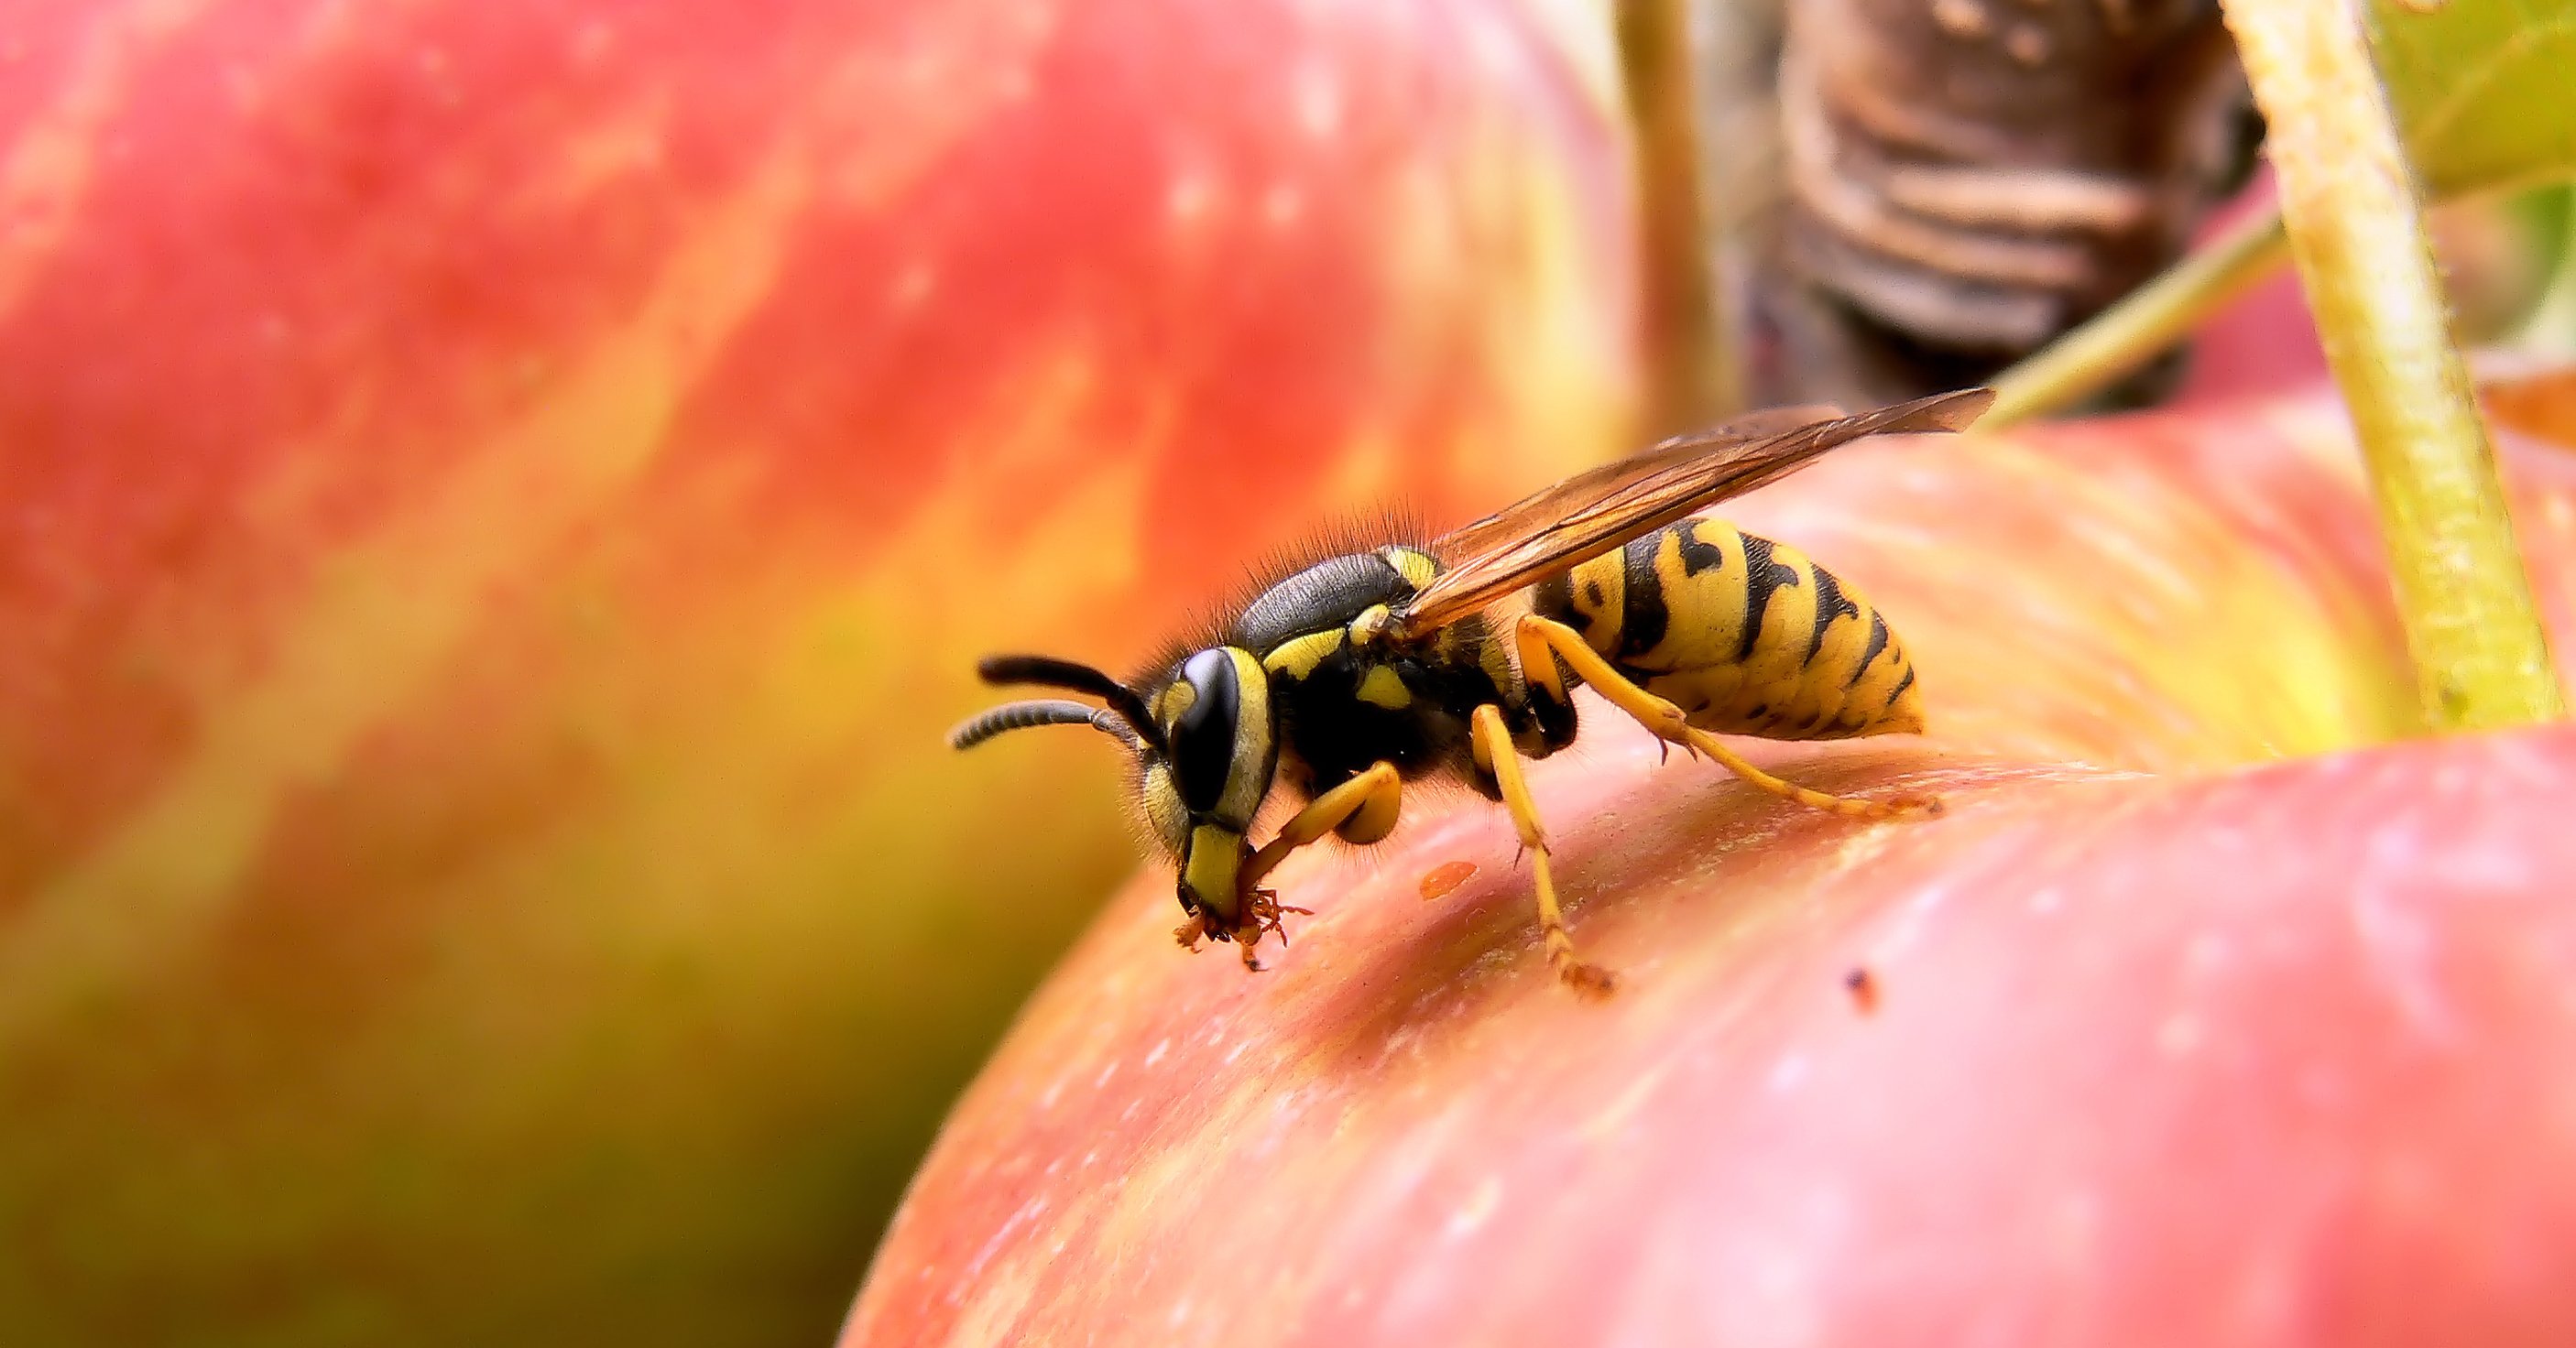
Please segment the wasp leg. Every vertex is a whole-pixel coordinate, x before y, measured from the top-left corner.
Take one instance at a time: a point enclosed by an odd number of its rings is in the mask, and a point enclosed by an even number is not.
[[[1907,796],[1885,801],[1835,795],[1788,782],[1757,767],[1727,747],[1717,735],[1690,725],[1679,707],[1637,685],[1615,669],[1572,628],[1546,618],[1524,614],[1515,627],[1516,646],[1524,669],[1543,668],[1549,676],[1542,690],[1563,697],[1562,689],[1556,688],[1551,650],[1584,682],[1661,739],[1707,755],[1749,784],[1771,795],[1850,818],[1878,821],[1941,811],[1937,798]]]
[[[1553,884],[1549,851],[1533,800],[1526,787],[1509,731],[1499,708],[1486,703],[1472,713],[1472,749],[1477,769],[1491,775],[1523,844],[1532,857],[1540,927],[1549,961],[1562,981],[1579,992],[1595,996],[1607,994],[1616,982],[1608,971],[1578,960]]]
[[[1281,826],[1277,833],[1244,865],[1239,883],[1248,920],[1237,933],[1246,966],[1257,969],[1252,949],[1262,930],[1280,931],[1279,914],[1306,910],[1281,907],[1258,883],[1293,851],[1335,832],[1352,843],[1365,844],[1381,840],[1394,828],[1400,811],[1401,787],[1399,775],[1392,765],[1381,760],[1351,779],[1319,795]]]
[[[1400,808],[1401,781],[1393,765],[1380,761],[1347,781],[1319,795],[1280,827],[1276,835],[1255,853],[1243,869],[1240,883],[1248,891],[1295,849],[1316,842],[1328,833],[1338,832],[1348,841],[1365,844],[1381,840],[1394,828]]]

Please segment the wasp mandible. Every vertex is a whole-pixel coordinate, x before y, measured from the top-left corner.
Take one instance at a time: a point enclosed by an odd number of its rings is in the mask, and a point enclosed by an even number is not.
[[[1208,636],[1129,683],[1077,662],[1030,654],[990,657],[978,669],[989,684],[1047,686],[1097,698],[1015,701],[964,722],[949,737],[958,749],[1031,725],[1086,724],[1115,738],[1134,755],[1136,801],[1176,868],[1184,946],[1206,938],[1239,943],[1246,966],[1258,969],[1252,947],[1288,913],[1260,883],[1288,854],[1330,834],[1363,846],[1383,839],[1397,826],[1403,781],[1449,773],[1506,807],[1532,862],[1540,929],[1552,968],[1579,991],[1607,991],[1611,976],[1577,957],[1553,883],[1548,845],[1519,764],[1561,750],[1578,732],[1572,688],[1585,684],[1664,741],[1697,751],[1768,793],[1856,819],[1886,819],[1930,804],[1836,796],[1780,780],[1737,755],[1715,732],[1804,741],[1921,730],[1914,668],[1885,620],[1859,592],[1792,549],[1695,513],[1780,478],[1836,447],[1872,435],[1960,430],[1987,407],[1992,393],[1972,388],[1847,417],[1825,406],[1774,409],[1685,436],[1566,480],[1425,545],[1395,544],[1323,559],[1276,580]],[[1257,811],[1281,788],[1304,804],[1256,849],[1248,839]]]

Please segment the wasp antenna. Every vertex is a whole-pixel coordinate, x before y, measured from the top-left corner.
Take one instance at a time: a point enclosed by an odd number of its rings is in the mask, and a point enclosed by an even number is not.
[[[1013,702],[987,711],[957,726],[947,737],[952,748],[964,750],[1007,731],[1043,725],[1085,724],[1112,736],[1134,751],[1142,747],[1142,739],[1123,717],[1110,710],[1068,700],[1048,699]]]
[[[1107,697],[1126,691],[1123,685],[1101,670],[1078,662],[1049,656],[1024,654],[1007,654],[986,657],[978,662],[977,672],[985,682],[996,685],[1031,684],[1060,687]]]
[[[988,657],[978,663],[978,674],[985,682],[996,685],[1027,684],[1062,688],[1101,697],[1139,739],[1160,746],[1151,714],[1140,695],[1101,670],[1077,662],[1039,655],[1005,655]]]

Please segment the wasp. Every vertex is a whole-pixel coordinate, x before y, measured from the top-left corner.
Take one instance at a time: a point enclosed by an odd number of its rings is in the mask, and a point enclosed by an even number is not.
[[[1182,945],[1231,940],[1255,970],[1254,945],[1290,912],[1262,882],[1290,853],[1330,835],[1360,846],[1383,840],[1397,826],[1404,782],[1447,775],[1505,806],[1532,864],[1539,928],[1552,968],[1578,991],[1607,992],[1612,976],[1578,958],[1555,887],[1546,836],[1520,766],[1571,744],[1579,726],[1572,690],[1583,684],[1667,743],[1704,755],[1764,792],[1848,817],[1879,820],[1930,808],[1930,800],[1845,798],[1786,782],[1740,757],[1718,733],[1811,741],[1921,730],[1924,717],[1914,667],[1884,618],[1858,590],[1787,546],[1745,533],[1697,512],[1798,470],[1833,448],[1872,435],[1960,430],[1991,403],[1990,391],[1972,388],[1846,417],[1830,406],[1773,409],[1656,446],[1566,480],[1426,544],[1395,544],[1327,557],[1272,582],[1201,640],[1184,643],[1138,678],[1124,682],[1086,664],[1042,655],[1001,655],[981,661],[979,675],[993,685],[1035,685],[1089,696],[1012,701],[962,723],[948,737],[960,749],[1033,725],[1087,725],[1112,737],[1133,756],[1132,791],[1146,825],[1175,866]],[[1249,840],[1257,813],[1282,791],[1299,806],[1258,848]]]

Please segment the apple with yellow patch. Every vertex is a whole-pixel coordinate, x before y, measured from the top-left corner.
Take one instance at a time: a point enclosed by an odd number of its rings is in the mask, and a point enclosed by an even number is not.
[[[1060,808],[1076,751],[1007,770],[949,756],[936,729],[977,697],[970,661],[1005,632],[1126,660],[1328,504],[1411,495],[1436,512],[1480,507],[1612,450],[1628,395],[1629,208],[1608,36],[1589,7],[1502,0],[1388,10],[1275,3],[837,3],[128,0],[14,7],[0,34],[0,934],[0,1342],[808,1342],[825,1335],[935,1115],[1126,858],[1105,798]]]

